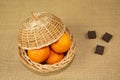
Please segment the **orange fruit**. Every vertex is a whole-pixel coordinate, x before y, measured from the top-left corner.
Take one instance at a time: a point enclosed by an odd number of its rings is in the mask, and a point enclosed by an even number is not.
[[[71,43],[70,36],[68,34],[64,33],[60,39],[56,42],[52,44],[51,43],[51,47],[55,52],[59,53],[63,53],[67,51],[70,47]]]
[[[51,50],[50,53],[50,54],[47,60],[46,61],[47,64],[53,64],[59,62],[63,59],[64,55],[63,53],[59,54]]]
[[[50,51],[49,47],[43,47],[43,48],[32,50],[28,50],[28,55],[31,60],[35,62],[40,62],[40,63],[44,61],[49,57]]]

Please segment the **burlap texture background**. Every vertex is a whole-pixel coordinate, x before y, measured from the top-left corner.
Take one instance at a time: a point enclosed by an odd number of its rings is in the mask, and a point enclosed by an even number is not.
[[[120,27],[120,0],[0,0],[0,80],[120,80]],[[64,23],[73,33],[76,38],[77,42],[77,52],[75,57],[72,63],[66,68],[59,71],[47,74],[41,74],[30,70],[21,63],[18,57],[17,42],[17,34],[19,26],[21,26],[23,20],[30,15],[31,11],[42,12],[51,12],[62,19]],[[104,55],[100,55],[94,54],[94,49],[97,44],[99,44],[105,46],[105,50]],[[93,40],[89,40],[86,38],[86,34],[88,30],[95,30],[97,33],[97,38]],[[101,37],[105,32],[109,32],[109,33],[113,34],[113,36],[112,40],[108,43],[105,42],[100,39]]]

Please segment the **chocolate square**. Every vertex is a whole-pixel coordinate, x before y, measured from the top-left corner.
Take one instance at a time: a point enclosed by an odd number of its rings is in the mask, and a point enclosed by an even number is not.
[[[111,40],[112,36],[112,35],[106,32],[103,36],[102,39],[103,40],[107,42],[109,42]]]
[[[96,32],[94,31],[88,31],[88,38],[91,39],[95,39],[96,37]]]
[[[104,46],[98,45],[96,47],[95,53],[98,54],[103,55],[104,50]]]

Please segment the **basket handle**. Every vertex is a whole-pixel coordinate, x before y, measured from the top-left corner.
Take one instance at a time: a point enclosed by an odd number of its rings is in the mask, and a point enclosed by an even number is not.
[[[35,12],[31,12],[33,20],[37,21],[38,19],[38,17],[33,13]]]

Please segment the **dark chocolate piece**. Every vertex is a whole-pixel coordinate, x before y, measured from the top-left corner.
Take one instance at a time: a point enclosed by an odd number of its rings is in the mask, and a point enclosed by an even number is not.
[[[107,42],[109,42],[111,40],[112,36],[112,35],[106,32],[103,36],[102,39],[103,40]]]
[[[91,39],[95,39],[96,37],[96,32],[94,31],[88,31],[88,38]]]
[[[96,47],[95,53],[98,54],[103,55],[104,50],[104,46],[98,45]]]

